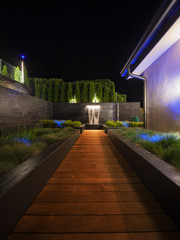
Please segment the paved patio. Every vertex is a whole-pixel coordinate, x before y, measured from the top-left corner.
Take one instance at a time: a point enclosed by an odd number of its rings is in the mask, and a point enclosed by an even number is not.
[[[129,165],[109,139],[107,135],[101,130],[85,130],[66,157],[29,208],[8,237],[8,240],[91,240],[172,240],[176,240],[180,239],[180,235],[177,229],[155,200]]]

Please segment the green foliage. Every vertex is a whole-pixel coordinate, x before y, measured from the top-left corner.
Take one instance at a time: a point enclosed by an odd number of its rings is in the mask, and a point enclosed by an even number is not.
[[[82,102],[88,102],[88,82],[84,82],[82,93]]]
[[[56,79],[54,83],[54,103],[58,103],[59,101],[59,92],[60,84],[58,80]]]
[[[53,102],[53,82],[52,81],[48,81],[48,100],[49,102]]]
[[[143,129],[144,123],[142,122],[129,122],[131,128],[132,127],[142,127]]]
[[[76,83],[75,95],[76,97],[76,103],[80,103],[81,101],[80,88],[78,80]]]
[[[65,87],[65,83],[63,82],[61,83],[60,94],[60,102],[66,102],[66,96]]]
[[[104,95],[103,102],[109,102],[109,91],[107,82],[105,82],[104,87]]]
[[[66,120],[65,123],[63,123],[64,126],[69,127],[75,127],[73,128],[79,127],[82,123],[79,121]]]
[[[14,80],[18,81],[19,83],[20,81],[20,70],[18,66],[17,66],[14,73]]]
[[[2,70],[1,74],[3,74],[3,75],[8,77],[9,75],[7,68],[6,64],[5,66],[4,64]]]
[[[36,97],[41,98],[41,85],[39,79],[35,79],[35,96],[38,96]]]
[[[114,127],[115,122],[110,120],[109,119],[106,123],[106,126],[109,127]]]
[[[57,123],[54,122],[54,120],[40,120],[39,122],[41,123],[43,128],[57,128]]]
[[[70,81],[68,84],[67,97],[67,99],[68,103],[72,102],[73,98],[72,88],[72,84]]]
[[[92,103],[95,95],[95,91],[94,82],[92,82],[94,81],[90,82],[89,87],[89,102]]]
[[[44,79],[43,78],[42,85],[42,99],[47,100],[48,100],[47,95],[47,86],[46,81],[48,80]]]
[[[98,102],[102,102],[103,98],[102,87],[102,83],[100,82],[98,82],[96,94],[96,96],[98,100]]]
[[[127,96],[124,94],[115,93],[117,94],[117,102],[126,102],[127,100],[126,101]]]
[[[111,82],[111,87],[110,94],[109,99],[110,97],[110,102],[115,102],[116,100],[115,86],[114,82]]]
[[[114,123],[114,127],[122,127],[123,126],[123,122],[119,121],[117,121]]]

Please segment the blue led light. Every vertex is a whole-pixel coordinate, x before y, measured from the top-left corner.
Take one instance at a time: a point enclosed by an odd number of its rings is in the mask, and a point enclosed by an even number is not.
[[[30,146],[31,145],[31,141],[27,138],[23,137],[24,138],[17,137],[19,138],[14,138],[14,140],[20,143],[22,143],[26,145],[26,146]]]
[[[160,135],[158,134],[151,136],[149,134],[145,133],[141,133],[139,136],[140,139],[147,141],[153,142],[157,142],[161,141],[161,140],[166,138],[166,136]]]
[[[25,55],[21,55],[21,58],[22,60],[25,59]]]
[[[130,123],[125,121],[122,122],[124,127],[129,127],[130,125]]]
[[[57,125],[59,127],[63,127],[63,123],[66,121],[62,120],[61,121],[59,120],[54,120],[54,121]]]

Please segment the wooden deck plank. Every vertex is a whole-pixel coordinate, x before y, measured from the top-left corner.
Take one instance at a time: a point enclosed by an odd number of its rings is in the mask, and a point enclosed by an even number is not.
[[[87,234],[82,233],[80,234],[18,234],[14,233],[9,235],[8,240],[179,240],[179,233],[177,232],[144,232],[140,233],[134,232],[136,233],[103,233],[95,234],[97,233]]]
[[[163,231],[173,231],[177,230],[168,217],[164,213],[159,215],[109,215],[97,216],[99,215],[93,216],[23,216],[19,222],[14,229],[13,232],[18,232],[25,233],[23,232],[53,233],[86,233],[93,232],[91,233],[120,232],[132,232]]]
[[[152,196],[123,157],[109,139],[103,131],[92,130],[88,131],[86,130],[81,136],[39,194],[35,200],[17,224],[8,238],[8,240],[82,240],[180,240],[179,232],[172,222]]]
[[[34,202],[25,213],[27,215],[55,215],[53,216],[60,215],[113,215],[119,215],[124,214],[122,215],[145,214],[163,214],[164,212],[156,202],[143,202],[145,203],[139,202],[94,202],[90,204],[87,202],[74,203],[70,202],[66,203],[60,203],[54,202],[56,203],[50,203]]]
[[[151,201],[155,201],[151,194],[148,192],[82,192],[48,192],[42,191],[38,196],[35,201],[48,202],[98,202],[115,202],[119,201],[126,202],[135,202],[140,201],[138,202]]]

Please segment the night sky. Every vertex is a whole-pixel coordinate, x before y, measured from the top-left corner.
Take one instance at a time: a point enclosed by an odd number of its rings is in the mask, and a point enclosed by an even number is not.
[[[163,0],[139,0],[97,1],[91,0],[43,1],[7,1],[1,1],[0,8],[1,12],[0,43],[0,58],[5,60],[14,65],[18,65],[20,60],[19,54],[25,54],[26,58],[25,63],[30,77],[62,77],[65,82],[70,81],[105,78],[109,78],[115,82],[117,91],[128,95],[128,101],[142,101],[143,91],[143,83],[139,80],[129,80],[127,81],[120,77],[120,71],[130,56],[152,19]]]

